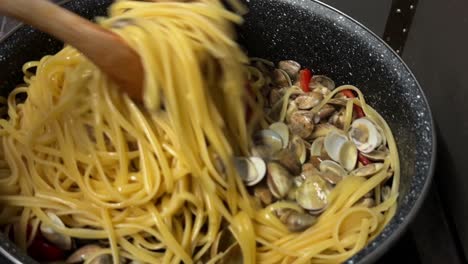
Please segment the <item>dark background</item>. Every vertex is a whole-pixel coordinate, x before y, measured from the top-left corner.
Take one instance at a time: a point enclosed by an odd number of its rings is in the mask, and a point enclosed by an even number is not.
[[[417,77],[430,103],[438,131],[438,156],[435,177],[429,196],[409,230],[393,249],[384,256],[379,263],[393,263],[397,261],[404,263],[467,263],[468,247],[468,158],[464,151],[468,146],[467,142],[468,138],[468,50],[468,0],[421,0],[417,1],[407,0],[323,0],[327,3],[348,14],[365,25],[388,42],[396,49],[400,49],[402,57]]]
[[[468,86],[468,0],[322,0],[327,3],[346,13],[362,23],[384,39],[396,50],[400,51],[401,56],[415,74],[429,100],[436,123],[438,135],[438,157],[434,182],[427,199],[410,228],[389,252],[380,259],[377,263],[444,263],[448,264],[467,263],[468,249],[468,194],[468,155],[464,150],[468,149]],[[10,30],[16,23],[0,16],[0,36]],[[0,263],[8,263],[1,256]]]

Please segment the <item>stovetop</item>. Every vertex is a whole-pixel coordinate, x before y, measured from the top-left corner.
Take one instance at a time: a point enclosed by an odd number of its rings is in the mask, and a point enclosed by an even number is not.
[[[443,263],[452,264],[467,263],[466,252],[468,252],[468,221],[464,221],[468,213],[467,198],[464,194],[468,189],[468,177],[459,172],[468,169],[465,155],[458,157],[458,149],[466,147],[464,141],[457,146],[456,136],[468,139],[468,120],[463,113],[468,113],[467,104],[462,104],[468,96],[468,89],[460,89],[463,83],[468,83],[468,75],[464,73],[468,68],[468,51],[468,35],[463,33],[468,26],[468,0],[449,0],[445,1],[429,0],[424,1],[410,0],[322,0],[350,15],[379,35],[399,53],[415,73],[427,95],[433,111],[438,129],[438,163],[432,187],[419,213],[408,229],[389,251],[376,262],[381,264],[406,263],[420,264]],[[18,24],[14,21],[0,16],[0,37]],[[459,119],[449,116],[448,122],[443,114],[447,112],[457,114]],[[458,97],[460,104],[452,104],[453,96]],[[0,256],[0,263],[9,263],[4,259]],[[456,35],[458,29],[461,33]]]

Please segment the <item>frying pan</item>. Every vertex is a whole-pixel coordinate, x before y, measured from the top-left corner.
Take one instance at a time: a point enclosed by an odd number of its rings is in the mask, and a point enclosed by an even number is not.
[[[416,214],[429,188],[435,163],[435,137],[432,116],[424,94],[413,74],[400,58],[378,37],[365,27],[348,16],[331,7],[319,2],[308,0],[248,0],[247,4],[250,11],[245,17],[245,24],[239,28],[239,40],[250,56],[262,57],[274,61],[292,59],[313,70],[315,74],[324,74],[329,76],[339,84],[353,84],[360,88],[367,97],[368,103],[377,109],[388,122],[395,136],[399,150],[401,165],[401,183],[398,208],[395,216],[379,236],[346,263],[373,263],[400,237]],[[6,95],[22,78],[21,70],[22,64],[30,60],[36,60],[47,54],[55,53],[63,46],[60,42],[27,26],[19,26],[15,31],[6,36],[0,44],[0,94]],[[108,6],[113,0],[74,0],[62,2],[65,7],[90,19],[100,15],[105,15]],[[0,235],[0,252],[14,263],[36,263],[22,252],[4,236]]]

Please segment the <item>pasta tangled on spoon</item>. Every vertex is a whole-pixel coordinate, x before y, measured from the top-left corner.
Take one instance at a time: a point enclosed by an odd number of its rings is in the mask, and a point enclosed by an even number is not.
[[[242,22],[242,16],[226,10],[219,0],[202,0],[194,2],[160,2],[118,1],[110,7],[109,17],[97,19],[101,25],[117,33],[140,54],[145,70],[144,105],[137,105],[122,93],[91,63],[73,47],[67,46],[57,53],[23,65],[24,84],[17,87],[2,101],[4,118],[0,120],[1,153],[0,158],[0,222],[6,234],[22,249],[41,262],[64,260],[69,263],[100,261],[107,263],[225,263],[229,260],[241,263],[337,263],[345,261],[378,235],[395,213],[399,182],[399,162],[394,138],[384,119],[366,103],[360,90],[350,85],[336,87],[330,78],[313,75],[294,61],[282,61],[276,65],[264,60],[247,57],[236,42],[234,25]]]

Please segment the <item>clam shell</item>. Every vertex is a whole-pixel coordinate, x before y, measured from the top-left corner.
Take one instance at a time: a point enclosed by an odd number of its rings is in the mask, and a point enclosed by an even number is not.
[[[314,140],[310,148],[310,155],[313,156],[321,156],[324,145],[324,141],[325,137],[319,137]]]
[[[376,148],[382,144],[382,136],[376,126],[371,120],[366,117],[365,117],[354,120],[349,131],[349,136],[356,146],[358,150],[364,153],[369,153],[376,149]]]
[[[373,175],[380,171],[383,167],[383,163],[372,163],[367,165],[356,169],[351,172],[350,173],[349,175],[351,176],[368,177]]]
[[[292,177],[288,171],[283,166],[278,163],[274,162],[269,162],[267,165],[267,184],[270,190],[274,197],[280,199],[286,196],[292,187],[293,185],[293,181]]]
[[[329,192],[328,187],[324,179],[317,175],[307,177],[303,184],[298,188],[296,195],[296,200],[298,204],[302,207],[307,210],[321,210],[327,206],[328,202],[328,196]]]
[[[273,153],[283,148],[283,141],[281,136],[276,132],[270,129],[265,129],[259,131],[255,133],[254,138],[254,143],[255,145],[259,145],[268,146]]]
[[[275,122],[277,123],[272,123],[269,127],[269,129],[275,132],[281,137],[282,141],[282,148],[286,148],[288,146],[289,138],[289,131],[288,127],[285,123],[281,122]]]
[[[339,162],[340,160],[340,156],[342,149],[343,146],[348,140],[346,136],[336,131],[332,131],[325,137],[324,142],[324,147],[328,155],[335,161]]]
[[[47,240],[61,249],[66,250],[70,250],[72,246],[73,242],[70,236],[65,235],[60,233],[56,231],[51,227],[47,225],[43,222],[40,226],[40,229],[41,233]],[[65,227],[65,225],[59,217],[55,214],[51,212],[47,212],[47,215],[54,224],[61,227]]]
[[[252,157],[248,158],[242,157],[236,157],[234,160],[234,164],[238,173],[244,182],[247,186],[251,186],[255,185],[261,181],[264,177],[266,173],[266,167],[265,163],[261,158],[257,157]]]

